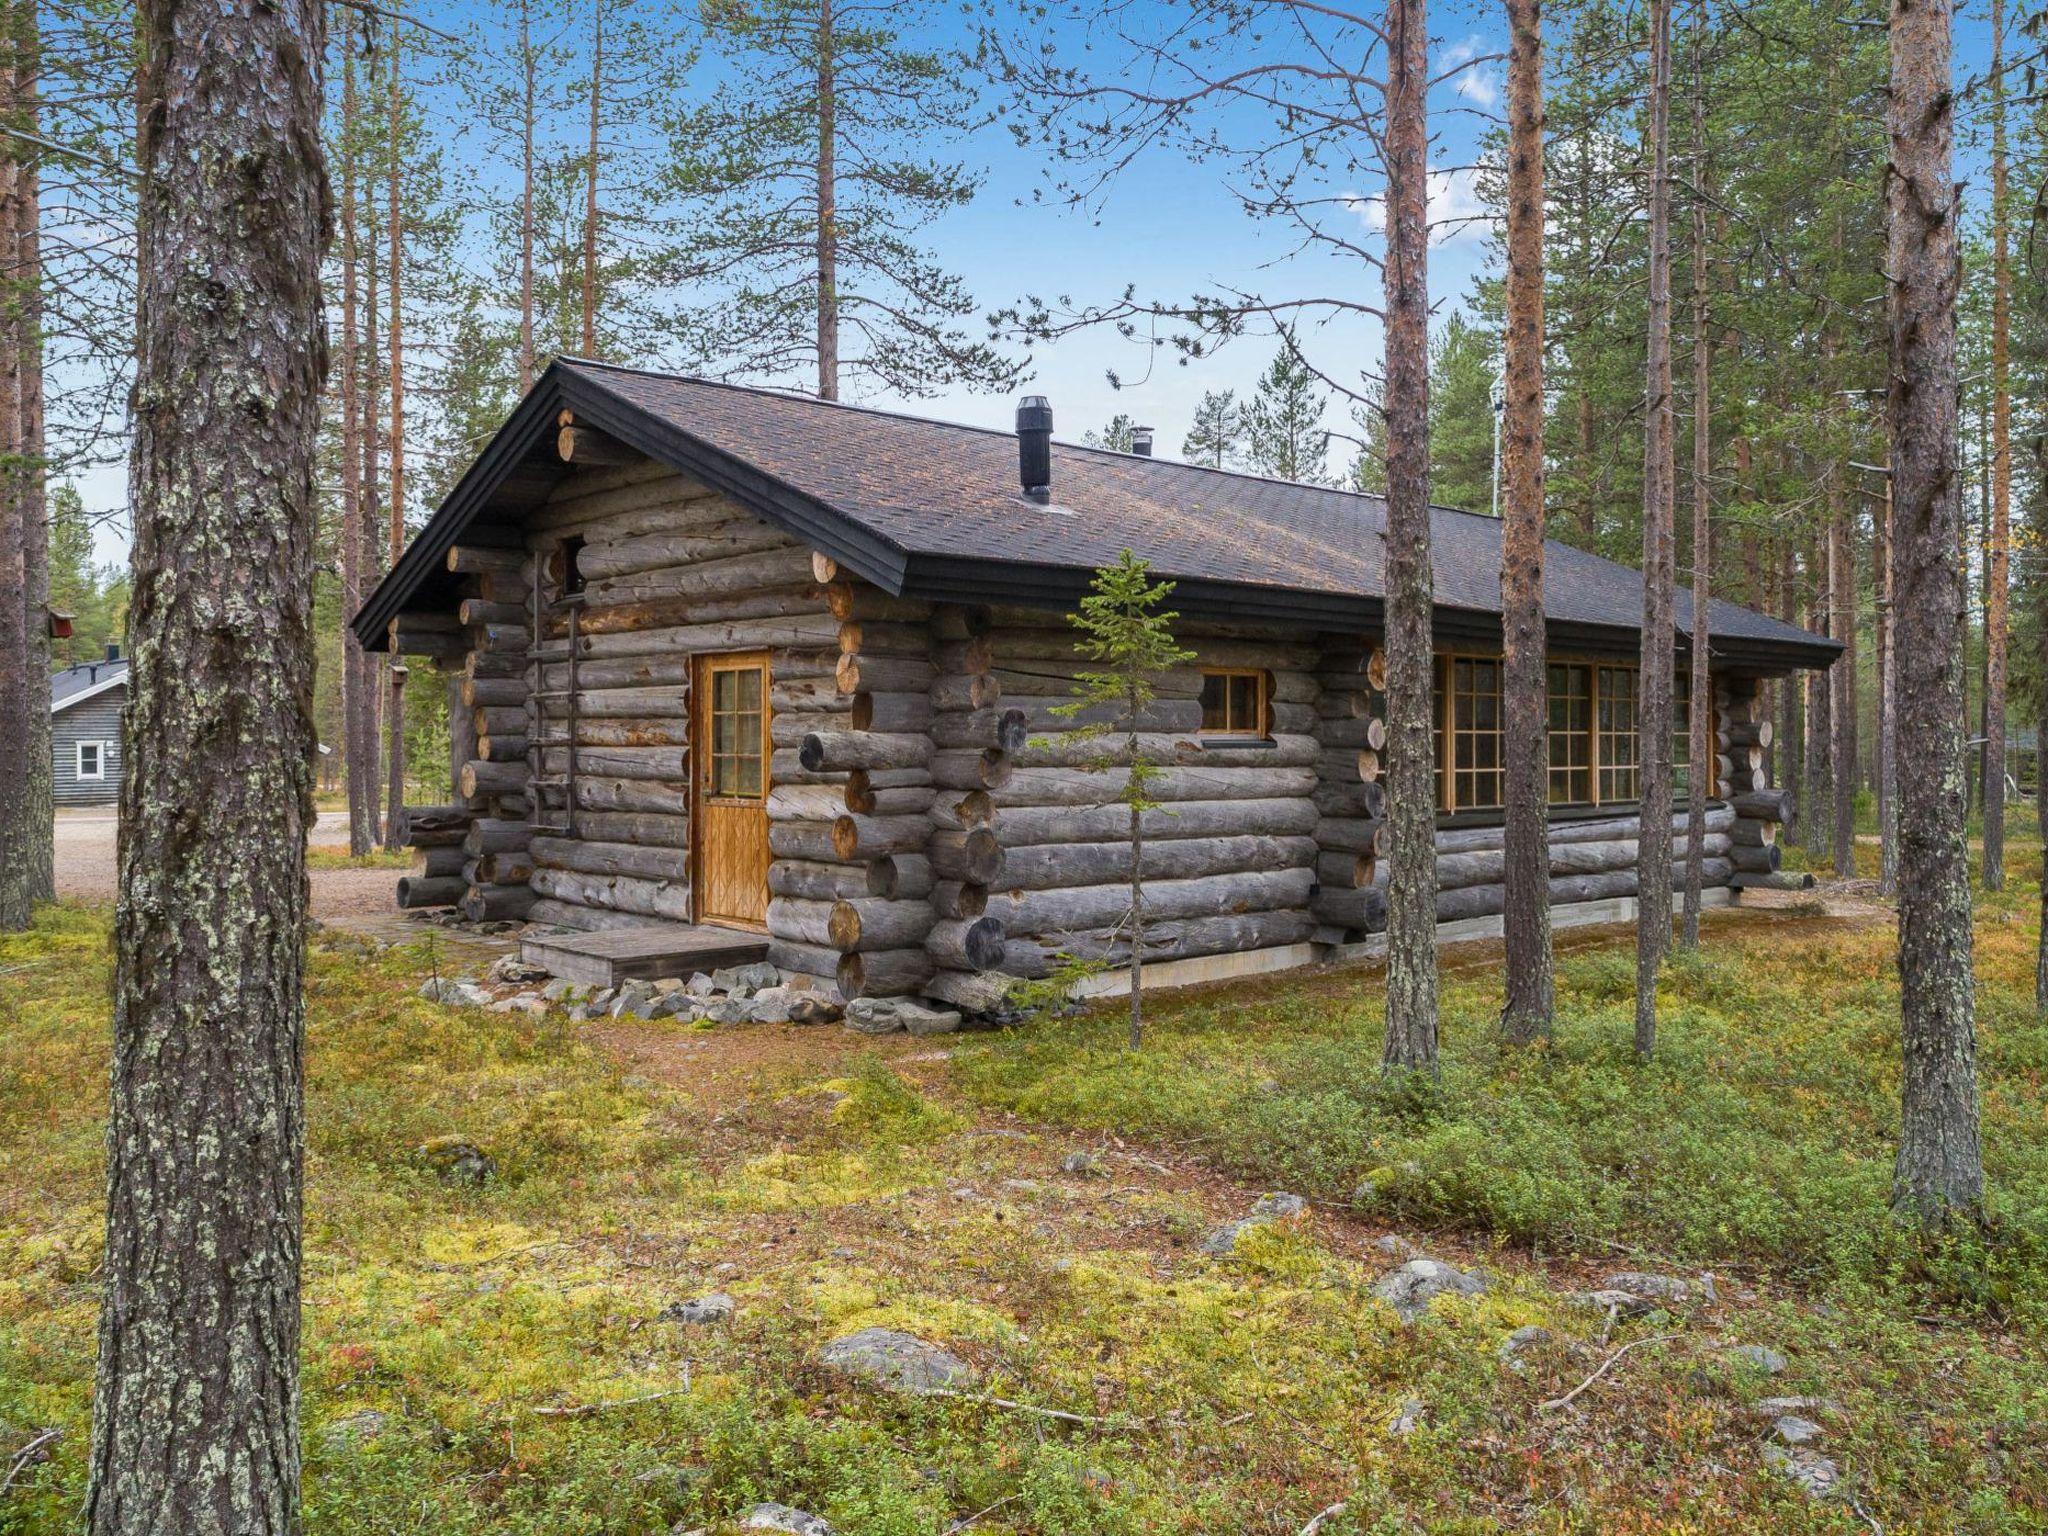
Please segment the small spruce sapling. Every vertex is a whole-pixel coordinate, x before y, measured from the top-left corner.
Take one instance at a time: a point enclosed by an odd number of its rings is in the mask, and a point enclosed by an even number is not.
[[[1135,1050],[1142,1044],[1142,967],[1144,951],[1143,815],[1157,806],[1148,793],[1159,767],[1145,753],[1142,731],[1144,713],[1155,699],[1157,679],[1195,656],[1177,645],[1171,628],[1179,614],[1159,607],[1175,588],[1172,582],[1152,582],[1147,564],[1126,549],[1117,562],[1096,571],[1089,592],[1069,620],[1081,634],[1075,649],[1097,667],[1076,674],[1073,701],[1055,707],[1054,714],[1079,721],[1074,734],[1101,740],[1103,749],[1089,761],[1092,769],[1128,768],[1119,798],[1129,811],[1130,905],[1127,917],[1131,958],[1129,1046]]]

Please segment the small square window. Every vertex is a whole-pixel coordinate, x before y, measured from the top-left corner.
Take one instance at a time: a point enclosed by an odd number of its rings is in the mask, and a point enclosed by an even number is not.
[[[1206,734],[1264,737],[1267,733],[1267,674],[1261,671],[1212,669],[1204,671],[1201,696],[1202,716],[1201,731]]]
[[[102,781],[105,776],[105,752],[103,743],[81,741],[76,744],[76,777],[81,781]]]

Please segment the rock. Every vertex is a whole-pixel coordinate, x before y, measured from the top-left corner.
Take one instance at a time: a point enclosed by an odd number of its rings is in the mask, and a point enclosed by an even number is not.
[[[1105,1172],[1100,1159],[1091,1151],[1079,1150],[1069,1154],[1061,1161],[1061,1171],[1066,1174],[1081,1177],[1100,1176]]]
[[[1651,1310],[1655,1304],[1648,1299],[1630,1291],[1601,1289],[1569,1293],[1567,1298],[1572,1304],[1602,1313],[1612,1313],[1618,1317],[1631,1317]]]
[[[779,1503],[765,1502],[753,1506],[741,1519],[741,1529],[789,1533],[793,1536],[834,1536],[834,1528],[821,1517]]]
[[[565,978],[555,977],[546,982],[541,989],[541,996],[551,1002],[570,1002],[582,1000],[585,992],[585,988]]]
[[[661,1321],[691,1326],[706,1326],[724,1322],[732,1316],[735,1310],[735,1302],[729,1294],[715,1292],[703,1296],[674,1303],[664,1309],[659,1315]]]
[[[1422,1426],[1426,1406],[1420,1400],[1411,1398],[1404,1401],[1389,1427],[1389,1433],[1396,1437],[1411,1435]]]
[[[1374,1240],[1372,1246],[1374,1251],[1388,1258],[1400,1260],[1405,1260],[1421,1256],[1421,1250],[1412,1242],[1395,1234],[1385,1234]]]
[[[1600,1290],[1625,1292],[1653,1303],[1667,1307],[1686,1304],[1693,1298],[1693,1287],[1690,1282],[1676,1277],[1644,1272],[1622,1271],[1609,1274],[1601,1281]]]
[[[1425,1257],[1411,1260],[1374,1283],[1374,1294],[1388,1303],[1404,1322],[1412,1322],[1426,1314],[1434,1297],[1445,1294],[1476,1296],[1486,1292],[1487,1282],[1482,1275],[1462,1271],[1445,1262]]]
[[[1527,1350],[1549,1342],[1552,1336],[1546,1328],[1531,1325],[1517,1328],[1505,1338],[1497,1348],[1497,1357],[1510,1369],[1518,1372],[1525,1369],[1520,1357]]]
[[[635,979],[627,982],[617,989],[607,1008],[608,1015],[614,1019],[629,1017],[645,1020],[653,1017],[657,994],[649,981]]]
[[[376,1438],[389,1426],[389,1415],[378,1409],[364,1409],[329,1422],[321,1432],[322,1445],[329,1454],[345,1454]]]
[[[695,1011],[701,1021],[720,1026],[730,1026],[751,1022],[751,1005],[749,999],[739,996],[730,996],[705,1002],[699,1002]]]
[[[972,1385],[977,1377],[971,1367],[949,1351],[908,1334],[881,1328],[869,1328],[825,1344],[818,1354],[818,1363],[838,1373],[862,1379],[883,1388],[917,1394]]]
[[[480,1186],[495,1176],[495,1163],[489,1154],[473,1144],[454,1136],[444,1136],[428,1141],[415,1150],[415,1158],[447,1182]]]
[[[488,973],[494,981],[509,984],[522,984],[546,981],[552,975],[545,968],[525,962],[517,955],[506,954],[493,963]]]
[[[1258,1226],[1299,1217],[1306,1208],[1302,1197],[1287,1193],[1271,1193],[1260,1197],[1245,1218],[1228,1223],[1210,1233],[1200,1244],[1200,1251],[1215,1256],[1223,1256],[1233,1252],[1240,1236],[1246,1231]]]
[[[533,1016],[545,1015],[549,1006],[547,1000],[536,992],[521,992],[489,1004],[489,1011],[496,1013],[523,1013]]]
[[[749,1001],[748,1015],[752,1022],[764,1024],[785,1024],[790,1021],[793,999],[787,987],[777,986],[757,991]]]
[[[921,1036],[955,1031],[959,1028],[961,1016],[958,1012],[933,1010],[901,998],[859,998],[846,1005],[845,1020],[848,1027],[867,1034],[882,1035],[904,1030],[911,1034]]]
[[[805,990],[805,995],[793,999],[788,1010],[788,1022],[798,1025],[824,1024],[837,1021],[843,1014],[842,1005],[828,998]]]
[[[707,997],[715,993],[718,989],[711,976],[701,971],[692,975],[685,984],[685,989],[690,995],[698,997]]]
[[[430,1001],[447,1006],[484,1007],[493,1001],[491,994],[469,979],[430,978],[420,989],[420,995]]]
[[[1811,1396],[1779,1396],[1761,1399],[1750,1406],[1748,1411],[1761,1417],[1774,1418],[1785,1415],[1809,1415],[1840,1412],[1840,1405],[1833,1399]]]
[[[653,979],[652,985],[657,993],[664,996],[684,990],[684,984],[682,979],[674,977],[662,977]]]
[[[1727,1353],[1731,1359],[1748,1366],[1766,1375],[1778,1375],[1787,1368],[1787,1357],[1774,1349],[1759,1345],[1739,1345],[1730,1348]]]
[[[757,991],[781,984],[781,972],[773,965],[763,961],[735,967],[721,968],[713,972],[710,979],[715,990],[724,992],[733,998],[745,999]]]
[[[1840,1471],[1835,1462],[1820,1453],[1801,1447],[1768,1444],[1763,1447],[1762,1458],[1766,1466],[1793,1481],[1811,1498],[1818,1500],[1834,1497],[1841,1488]]]
[[[1822,1438],[1824,1432],[1821,1426],[1812,1420],[1796,1415],[1787,1414],[1777,1417],[1772,1424],[1772,1432],[1780,1443],[1789,1446],[1802,1446],[1810,1444]]]

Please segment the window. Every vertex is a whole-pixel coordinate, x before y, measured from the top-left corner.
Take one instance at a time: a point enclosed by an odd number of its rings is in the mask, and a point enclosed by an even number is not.
[[[1596,673],[1596,700],[1597,798],[1600,802],[1631,801],[1638,797],[1637,674],[1633,666],[1598,666]]]
[[[1503,805],[1501,663],[1493,658],[1452,657],[1447,660],[1448,689],[1445,710],[1451,740],[1450,809],[1456,811],[1496,809]]]
[[[1558,805],[1586,804],[1592,801],[1592,667],[1582,663],[1552,663],[1548,668],[1549,719],[1548,724],[1549,766],[1549,802]]]
[[[102,781],[105,777],[105,743],[79,741],[76,745],[76,778],[81,781]]]
[[[711,675],[709,793],[721,797],[757,799],[763,795],[763,668],[756,666],[714,670]]]
[[[1205,734],[1220,734],[1264,737],[1267,733],[1268,675],[1261,671],[1230,669],[1207,669],[1203,674],[1201,697],[1202,716],[1201,731]]]

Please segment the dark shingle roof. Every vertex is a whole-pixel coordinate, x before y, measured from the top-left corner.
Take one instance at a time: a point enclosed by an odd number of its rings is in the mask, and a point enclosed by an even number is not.
[[[126,657],[113,660],[104,660],[74,666],[57,671],[51,675],[51,707],[54,712],[67,706],[87,694],[126,680],[129,663]]]
[[[1376,612],[1384,587],[1385,506],[1378,497],[1061,443],[1053,446],[1052,506],[1038,505],[1020,494],[1014,434],[684,377],[564,360],[554,364],[502,434],[513,433],[536,401],[547,408],[534,422],[552,455],[553,404],[567,401],[579,415],[655,457],[726,489],[890,590],[974,600],[1059,600],[1128,548],[1183,587],[1175,603],[1329,628]],[[1561,626],[1630,631],[1637,627],[1643,597],[1636,570],[1551,540],[1546,551],[1546,608]],[[1490,517],[1437,508],[1432,527],[1437,605],[1497,626],[1502,523]],[[1781,665],[1830,660],[1833,643],[1735,605],[1716,602],[1711,621],[1717,650],[1735,646]],[[1690,632],[1689,594],[1676,602],[1680,632]],[[435,523],[464,498],[460,486]]]

